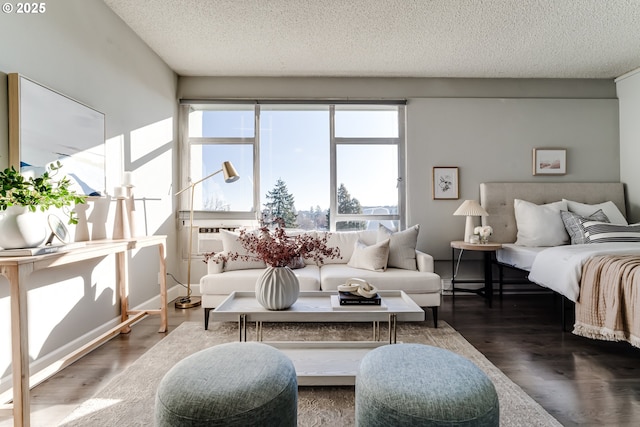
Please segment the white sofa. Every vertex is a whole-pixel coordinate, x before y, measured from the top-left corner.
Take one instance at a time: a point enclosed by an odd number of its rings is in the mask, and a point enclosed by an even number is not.
[[[306,259],[304,268],[293,269],[299,280],[301,291],[337,291],[337,286],[344,283],[348,278],[362,278],[381,290],[404,290],[420,307],[430,307],[433,313],[434,323],[437,328],[437,310],[441,302],[441,281],[439,275],[434,273],[434,261],[432,256],[415,249],[418,225],[410,229],[390,235],[388,266],[384,271],[373,271],[371,266],[362,264],[363,246],[374,248],[384,237],[383,230],[369,230],[357,232],[333,232],[329,234],[327,246],[340,248],[341,257],[336,259],[325,259],[323,264],[319,266],[312,261]],[[209,259],[207,268],[209,273],[201,278],[200,283],[206,330],[210,310],[216,307],[234,291],[254,291],[257,278],[264,271],[264,265],[257,261],[232,261],[224,263]],[[223,230],[223,242],[224,252],[241,250],[236,235]],[[412,238],[408,233],[414,234],[413,247],[406,245],[407,237]],[[352,258],[355,250],[358,254],[360,262]],[[357,268],[352,265],[359,265],[366,268]]]

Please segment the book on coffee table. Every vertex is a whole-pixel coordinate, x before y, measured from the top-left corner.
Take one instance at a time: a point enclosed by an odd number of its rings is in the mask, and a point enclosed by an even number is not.
[[[340,305],[381,305],[381,297],[377,294],[369,298],[358,295],[355,295],[349,292],[339,292],[339,299]]]
[[[380,305],[368,304],[352,304],[342,305],[340,302],[339,295],[331,295],[331,306],[333,311],[374,311],[384,311],[388,310],[387,305],[382,300]]]

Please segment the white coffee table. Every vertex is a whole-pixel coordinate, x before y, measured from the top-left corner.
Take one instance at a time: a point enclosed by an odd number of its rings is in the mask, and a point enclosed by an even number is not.
[[[264,342],[280,349],[292,359],[296,368],[299,385],[354,385],[357,371],[361,360],[368,351],[381,345],[394,344],[397,340],[396,321],[425,321],[425,312],[404,291],[379,291],[382,301],[381,307],[369,306],[343,307],[331,302],[332,297],[337,298],[337,292],[302,292],[294,305],[287,310],[273,311],[267,310],[258,303],[253,292],[234,292],[211,312],[211,320],[221,322],[238,322],[238,341],[247,341],[247,322],[256,322],[256,341],[262,341],[262,322],[372,322],[372,341],[290,341]],[[380,341],[380,322],[389,322],[389,335],[386,341]]]

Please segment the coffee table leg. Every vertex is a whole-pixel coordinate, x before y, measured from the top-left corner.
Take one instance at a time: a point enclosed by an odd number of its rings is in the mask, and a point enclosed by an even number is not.
[[[397,314],[395,313],[390,313],[389,316],[389,344],[395,344],[397,341]]]
[[[263,326],[263,322],[261,321],[257,321],[256,324],[256,340],[260,342],[263,340],[263,334],[262,336]]]
[[[380,339],[380,322],[378,321],[373,321],[372,324],[373,337],[372,338],[373,341],[379,341]]]
[[[247,330],[247,327],[246,314],[240,314],[238,319],[239,337],[239,341],[241,342],[246,341],[247,333],[246,328]]]

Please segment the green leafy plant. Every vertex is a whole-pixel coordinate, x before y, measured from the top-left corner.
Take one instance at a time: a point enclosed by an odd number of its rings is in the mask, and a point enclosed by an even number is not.
[[[44,212],[52,207],[62,208],[69,218],[69,224],[77,224],[77,217],[75,212],[63,208],[73,205],[85,203],[85,197],[70,189],[71,181],[65,176],[58,180],[54,179],[63,165],[59,162],[50,164],[41,176],[25,178],[12,166],[0,172],[0,212],[11,206],[23,206],[34,212],[38,209]]]

